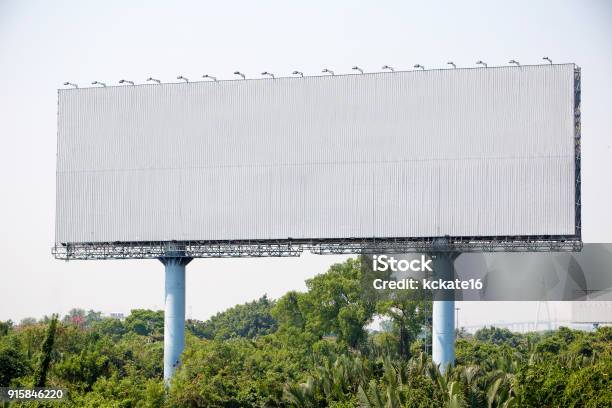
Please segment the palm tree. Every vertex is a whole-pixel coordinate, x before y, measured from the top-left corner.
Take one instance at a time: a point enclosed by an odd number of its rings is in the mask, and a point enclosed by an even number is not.
[[[316,387],[312,378],[309,378],[306,383],[297,385],[287,385],[284,390],[284,397],[287,402],[296,407],[304,408],[309,407],[317,407],[316,401],[315,390]]]

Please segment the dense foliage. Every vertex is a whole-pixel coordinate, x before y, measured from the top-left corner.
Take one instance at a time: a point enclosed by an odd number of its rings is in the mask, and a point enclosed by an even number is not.
[[[187,330],[188,330],[198,337],[209,339],[227,339],[239,337],[247,338],[251,339],[263,335],[270,334],[276,330],[276,321],[271,314],[273,303],[265,296],[255,301],[240,305],[235,306],[210,318],[208,321],[204,322],[189,319],[186,323]]]
[[[267,406],[334,407],[612,407],[612,328],[601,328],[593,332],[574,331],[566,328],[544,333],[517,334],[504,329],[486,328],[471,336],[461,332],[457,341],[457,365],[442,374],[426,353],[429,302],[399,295],[377,297],[365,292],[359,260],[349,260],[308,281],[306,293],[290,292],[276,301],[264,297],[218,314],[205,322],[187,321],[187,342],[182,364],[167,389],[162,382],[163,311],[135,310],[123,320],[102,317],[98,312],[75,309],[61,320],[53,316],[40,320],[26,319],[19,324],[0,322],[0,386],[30,387],[39,385],[68,388],[70,395],[66,405],[80,407],[259,407]],[[382,332],[369,330],[372,320],[385,319]]]

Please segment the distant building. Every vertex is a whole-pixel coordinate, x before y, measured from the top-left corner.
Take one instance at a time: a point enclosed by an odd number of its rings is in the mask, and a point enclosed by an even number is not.
[[[606,325],[612,323],[612,301],[595,301],[590,300],[588,301],[577,301],[572,303],[571,314],[571,319],[572,323],[585,323],[597,325],[602,324]]]
[[[124,320],[125,317],[123,313],[110,313],[109,316],[111,318],[120,320]]]

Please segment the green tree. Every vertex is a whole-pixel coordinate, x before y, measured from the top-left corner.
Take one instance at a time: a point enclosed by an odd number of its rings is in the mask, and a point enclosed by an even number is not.
[[[92,325],[92,329],[96,332],[98,332],[102,335],[110,336],[111,338],[118,339],[122,337],[128,330],[124,324],[119,319],[111,318],[102,318],[101,320],[95,321]]]
[[[306,281],[308,291],[300,305],[300,310],[306,321],[305,330],[310,331],[320,336],[330,334],[338,336],[339,340],[346,342],[349,346],[354,348],[361,344],[366,338],[365,326],[370,322],[375,311],[375,302],[366,295],[362,282],[361,263],[359,259],[350,259],[343,263],[332,265],[327,273],[319,275]]]
[[[56,375],[62,380],[81,390],[89,391],[99,377],[110,374],[109,358],[101,353],[97,350],[85,350],[77,355],[72,355],[60,362],[56,364],[55,371]]]
[[[0,337],[5,336],[6,336],[13,327],[13,322],[10,320],[8,320],[4,322],[2,321],[0,321]]]
[[[153,311],[141,309],[133,309],[125,321],[125,327],[129,330],[135,333],[143,336],[158,335],[162,336],[164,325],[164,311]]]
[[[491,326],[492,327],[479,329],[474,335],[475,339],[479,341],[484,342],[490,343],[498,345],[507,345],[511,347],[517,347],[521,342],[521,336],[513,333],[509,330],[504,328],[498,328]]]
[[[37,371],[34,385],[37,387],[44,387],[45,385],[50,364],[51,364],[53,347],[55,339],[56,332],[58,320],[56,315],[54,315],[48,327],[46,337],[42,347],[42,353],[39,365]]]
[[[227,339],[236,337],[253,338],[271,333],[276,331],[277,324],[271,313],[274,303],[264,294],[260,299],[240,305],[235,306],[223,312],[217,314],[205,322],[200,322],[192,320],[187,321],[187,329],[197,336],[202,338],[213,339]]]
[[[290,291],[280,298],[276,303],[271,311],[272,315],[278,323],[278,325],[282,330],[291,327],[296,328],[300,330],[304,330],[306,321],[304,316],[301,311],[300,303],[303,303],[305,295],[294,291]]]
[[[0,344],[0,387],[8,387],[13,379],[26,375],[29,371],[29,365],[26,356],[15,347],[10,345]]]
[[[104,318],[102,318],[102,314],[101,312],[97,312],[93,310],[88,310],[85,315],[85,323],[87,327],[89,327],[96,322],[100,321]]]
[[[169,405],[174,406],[201,406],[222,407],[279,406],[282,401],[283,389],[286,381],[295,381],[300,374],[306,372],[309,366],[309,348],[297,338],[293,338],[297,343],[292,344],[285,337],[280,338],[273,334],[252,339],[234,338],[223,340],[201,340],[190,336],[183,358],[183,363],[172,381],[169,392]]]
[[[86,324],[86,313],[84,309],[76,308],[72,308],[68,313],[62,320],[63,323],[68,324],[72,324],[83,328]]]
[[[388,294],[388,297],[379,301],[377,307],[378,314],[391,318],[393,332],[397,337],[398,351],[400,356],[406,359],[410,357],[410,346],[416,340],[417,336],[422,330],[423,326],[426,322],[425,301],[415,300],[413,295],[409,291],[403,292],[394,291]]]
[[[609,356],[596,362],[595,364],[586,366],[572,372],[569,377],[562,397],[562,406],[591,408],[602,407],[612,407],[612,360]]]

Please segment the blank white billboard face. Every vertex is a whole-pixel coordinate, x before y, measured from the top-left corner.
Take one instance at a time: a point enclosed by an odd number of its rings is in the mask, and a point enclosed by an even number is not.
[[[319,239],[334,238],[544,236],[575,235],[574,64],[474,69],[458,69],[337,76],[207,82],[59,90],[56,243],[69,243],[126,241]]]

